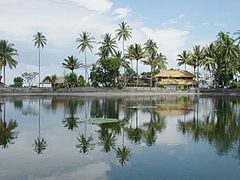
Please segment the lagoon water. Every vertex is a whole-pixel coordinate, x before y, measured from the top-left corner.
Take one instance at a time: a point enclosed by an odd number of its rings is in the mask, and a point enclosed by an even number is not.
[[[240,179],[240,98],[218,96],[214,97],[202,96],[180,96],[166,95],[157,97],[96,98],[66,97],[6,97],[0,99],[0,180],[29,180],[33,179],[44,180],[117,179],[209,179]]]

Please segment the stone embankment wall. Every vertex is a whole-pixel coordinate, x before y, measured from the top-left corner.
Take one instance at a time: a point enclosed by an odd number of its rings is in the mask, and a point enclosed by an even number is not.
[[[55,91],[54,92],[52,88],[0,88],[0,94],[9,93],[53,93],[83,93],[106,92],[119,92],[124,93],[124,92],[128,93],[128,92],[132,93],[137,92],[150,92],[150,88],[148,87],[128,87],[124,89],[107,88],[103,88],[85,87],[79,87],[77,88],[66,88],[58,89]],[[163,88],[153,87],[152,89],[151,87],[151,92],[156,93],[161,93],[159,92],[166,93],[172,93],[176,92],[176,88],[174,87]],[[194,92],[197,90],[194,88],[188,90],[188,92]],[[180,92],[185,92],[183,91],[177,91]]]

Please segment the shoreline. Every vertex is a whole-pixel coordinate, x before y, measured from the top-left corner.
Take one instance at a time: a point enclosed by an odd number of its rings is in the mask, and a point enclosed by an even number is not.
[[[165,95],[167,96],[171,95],[182,96],[197,96],[201,95],[206,96],[233,96],[240,97],[240,93],[232,92],[160,92],[148,91],[150,92],[144,91],[138,91],[140,92],[134,91],[136,92],[119,91],[113,92],[115,91],[108,92],[110,91],[103,91],[99,92],[48,92],[44,93],[44,92],[39,93],[21,92],[8,92],[0,93],[0,97],[4,97],[11,96],[9,97],[20,96],[67,96],[86,97],[129,97],[133,96],[137,97],[146,96],[161,96]]]

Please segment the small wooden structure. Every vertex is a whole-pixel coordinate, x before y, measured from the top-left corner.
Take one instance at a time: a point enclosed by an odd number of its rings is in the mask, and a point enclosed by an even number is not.
[[[169,88],[174,89],[177,91],[193,91],[195,90],[197,85],[197,81],[194,79],[195,77],[193,74],[187,71],[183,70],[162,70],[161,72],[154,76],[156,77],[157,81],[156,85],[161,87],[162,86],[166,88]]]
[[[43,86],[46,85],[54,86],[52,85],[56,86],[60,85],[64,85],[65,81],[65,78],[63,77],[57,77],[55,81],[53,82],[52,78],[50,76],[46,76],[42,81],[40,84]]]

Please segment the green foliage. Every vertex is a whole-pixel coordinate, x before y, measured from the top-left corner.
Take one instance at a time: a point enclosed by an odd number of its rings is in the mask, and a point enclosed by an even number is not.
[[[91,68],[90,78],[93,86],[96,87],[116,87],[117,84],[116,79],[120,74],[119,72],[120,64],[120,59],[116,57],[112,57],[112,58],[105,59],[101,59],[99,62],[99,65],[94,65],[92,69]]]
[[[235,81],[231,81],[229,85],[230,90],[231,89],[235,89],[240,88],[240,82]]]
[[[68,87],[78,87],[78,78],[76,74],[77,73],[72,72],[71,73],[65,76],[65,82]]]
[[[13,81],[14,81],[13,87],[22,87],[23,85],[23,81],[24,81],[22,77],[15,77]]]
[[[84,87],[86,85],[86,81],[85,81],[83,76],[81,74],[78,78],[78,87]]]

